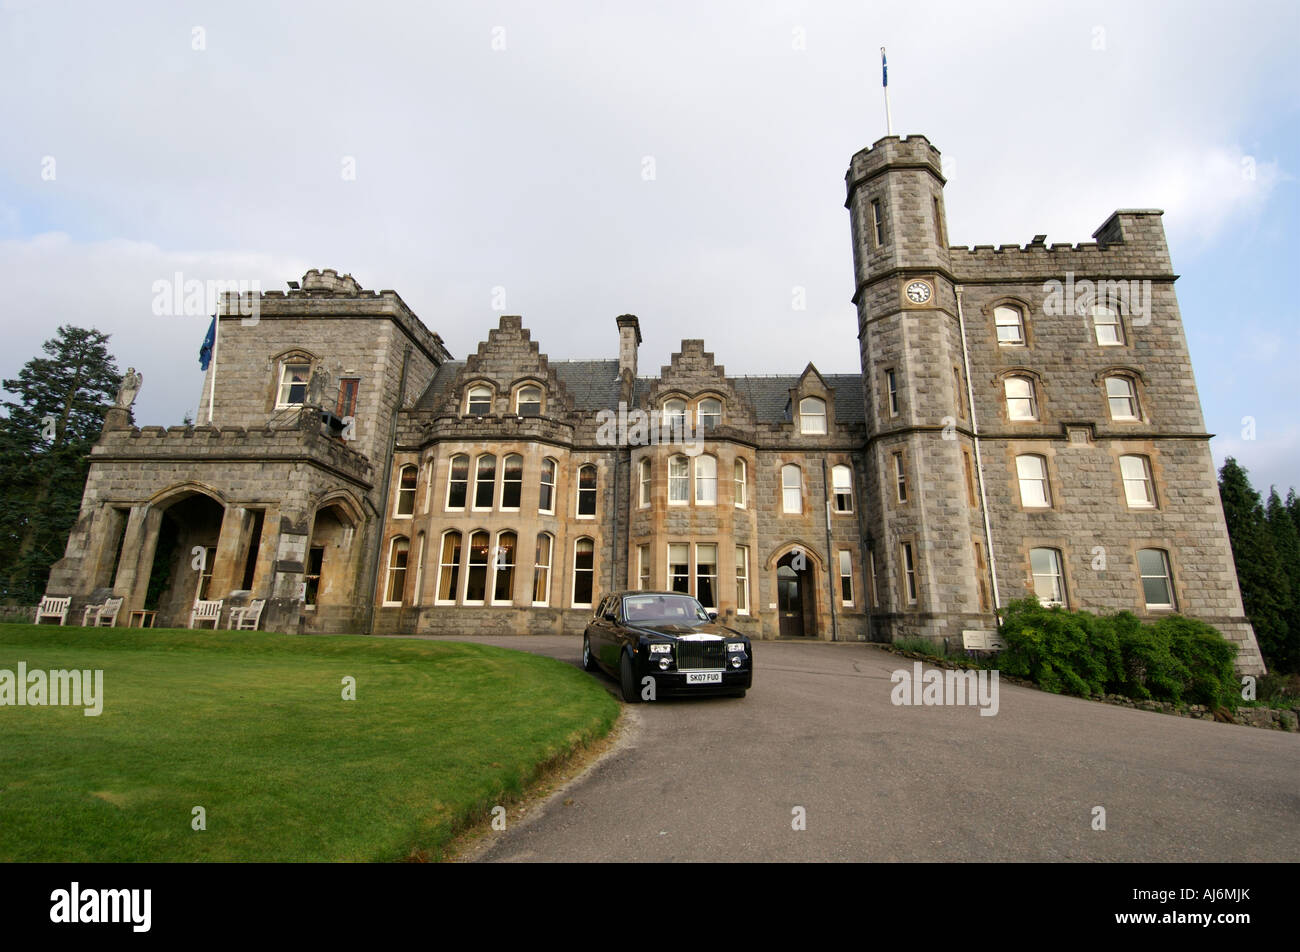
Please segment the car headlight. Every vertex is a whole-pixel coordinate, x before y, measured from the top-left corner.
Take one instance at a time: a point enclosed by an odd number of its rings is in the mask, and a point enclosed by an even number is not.
[[[649,654],[671,654],[673,645],[665,643],[651,643],[649,646]]]
[[[665,671],[669,668],[671,664],[671,660],[667,657],[662,657],[659,662],[659,669]]]
[[[741,652],[745,652],[745,647],[744,643],[727,643],[727,649],[728,653]]]
[[[735,669],[739,669],[743,662],[742,658],[738,655],[732,655],[730,659],[731,667]]]

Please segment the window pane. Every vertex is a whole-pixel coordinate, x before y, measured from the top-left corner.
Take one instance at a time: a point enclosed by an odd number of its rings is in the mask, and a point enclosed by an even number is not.
[[[716,544],[697,544],[696,551],[697,598],[705,608],[717,608],[716,590],[717,570],[717,549]]]
[[[549,573],[551,560],[552,542],[551,537],[546,534],[539,534],[536,545],[534,581],[533,586],[533,600],[535,604],[547,604],[549,599]]]
[[[539,499],[539,510],[545,512],[552,512],[554,508],[554,492],[556,469],[556,462],[548,457],[543,461]]]
[[[512,532],[499,533],[495,554],[495,581],[493,601],[506,602],[513,600],[513,587],[516,541],[516,535]]]
[[[494,502],[496,461],[495,456],[488,455],[479,457],[477,466],[474,507],[481,509],[490,509]]]
[[[689,546],[685,543],[671,543],[668,548],[669,572],[669,588],[673,591],[689,594]]]
[[[1052,549],[1032,549],[1031,554],[1031,564],[1035,593],[1044,604],[1064,604],[1059,551]]]
[[[594,542],[590,539],[578,539],[575,548],[575,559],[573,605],[591,605],[594,589]]]
[[[686,456],[675,456],[669,460],[669,503],[684,503],[689,501],[689,466]]]
[[[463,509],[466,503],[469,471],[469,457],[464,455],[453,456],[450,464],[447,509]]]
[[[698,406],[699,418],[699,424],[702,429],[712,429],[721,424],[722,403],[716,399],[708,398],[701,401]]]
[[[1000,344],[1013,343],[1022,343],[1024,339],[1023,330],[1022,315],[1019,309],[1008,306],[1000,306],[995,309],[995,319],[997,339]]]
[[[523,416],[536,416],[540,414],[541,402],[541,391],[538,387],[523,387],[518,393],[517,414]]]
[[[492,392],[488,387],[480,387],[471,388],[468,399],[468,414],[473,415],[488,415],[491,411],[491,398]]]
[[[743,546],[736,546],[735,555],[736,562],[735,567],[737,594],[737,611],[741,613],[747,613],[749,609],[747,560],[747,548]]]
[[[815,398],[804,398],[800,403],[801,434],[826,434],[826,411],[825,404],[822,400]]]
[[[787,465],[782,468],[783,510],[788,513],[801,513],[802,495],[801,472],[798,466],[792,465]]]
[[[417,468],[413,466],[405,466],[400,470],[397,506],[397,515],[412,515],[414,510],[418,472]]]
[[[509,509],[519,509],[521,500],[523,472],[523,457],[519,455],[509,455],[504,459],[503,464],[502,508]]]
[[[579,471],[579,486],[578,515],[594,515],[596,511],[596,497],[597,475],[595,466],[584,466]]]
[[[702,455],[696,458],[696,502],[702,504],[715,504],[717,499],[717,474],[716,470],[717,462],[715,457],[708,455]]]
[[[438,593],[437,597],[439,601],[455,601],[459,577],[459,569],[461,557],[461,536],[459,532],[448,532],[443,539],[443,545],[440,561],[440,573]]]
[[[409,554],[409,539],[399,538],[392,542],[390,552],[388,590],[386,600],[390,602],[402,602],[404,595],[407,562]]]

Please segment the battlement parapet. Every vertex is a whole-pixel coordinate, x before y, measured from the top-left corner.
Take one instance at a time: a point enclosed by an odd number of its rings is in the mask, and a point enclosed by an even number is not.
[[[440,336],[428,328],[394,290],[366,290],[350,275],[339,275],[333,269],[307,271],[297,289],[257,292],[255,301],[251,291],[226,291],[218,295],[218,314],[223,318],[240,318],[245,324],[254,324],[260,320],[329,319],[389,319],[394,321],[438,364],[450,359],[451,355]]]
[[[174,427],[148,426],[106,431],[91,450],[91,463],[120,460],[157,461],[191,460],[197,463],[214,460],[261,462],[307,461],[326,466],[368,486],[373,483],[373,467],[368,458],[350,448],[344,441],[326,434],[312,416],[304,413],[300,425],[288,428],[254,428],[210,426]]]

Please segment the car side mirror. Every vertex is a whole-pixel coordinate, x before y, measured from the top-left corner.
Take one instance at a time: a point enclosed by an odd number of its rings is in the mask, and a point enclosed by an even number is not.
[[[711,611],[707,613],[709,621],[713,622],[717,620],[719,616],[716,611]]]

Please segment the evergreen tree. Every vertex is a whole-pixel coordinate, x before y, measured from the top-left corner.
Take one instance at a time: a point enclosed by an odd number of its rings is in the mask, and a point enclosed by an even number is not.
[[[1251,487],[1245,470],[1228,456],[1219,474],[1219,489],[1246,616],[1254,628],[1256,638],[1267,665],[1271,668],[1285,663],[1288,632],[1286,619],[1287,599],[1287,582],[1276,552],[1259,494]]]
[[[101,432],[105,411],[113,405],[121,376],[107,348],[108,334],[65,324],[42,348],[47,356],[28,360],[17,377],[3,380],[3,388],[16,398],[0,401],[7,413],[0,420],[0,491],[6,504],[0,510],[0,597],[10,603],[35,603],[43,593],[51,565],[63,555],[68,535],[76,520],[89,466],[88,453]]]
[[[1288,630],[1288,635],[1283,656],[1275,662],[1279,670],[1292,672],[1300,671],[1300,531],[1287,504],[1283,503],[1275,488],[1271,488],[1266,510],[1266,520],[1280,564],[1287,583],[1286,604],[1284,615]],[[1288,501],[1294,501],[1294,489],[1289,493]]]

